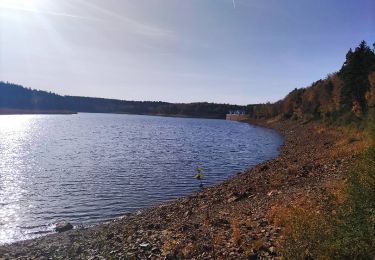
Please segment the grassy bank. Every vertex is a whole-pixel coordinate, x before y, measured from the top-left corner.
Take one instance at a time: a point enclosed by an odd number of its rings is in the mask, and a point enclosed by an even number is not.
[[[275,214],[274,222],[284,227],[283,238],[279,240],[280,254],[288,259],[374,259],[375,255],[375,144],[375,121],[373,116],[370,116],[366,124],[366,148],[350,168],[349,173],[343,176],[343,181],[332,187],[334,192],[326,195],[326,200],[317,207],[316,201],[301,201],[292,207],[280,207]],[[348,142],[352,142],[357,141],[349,137]]]

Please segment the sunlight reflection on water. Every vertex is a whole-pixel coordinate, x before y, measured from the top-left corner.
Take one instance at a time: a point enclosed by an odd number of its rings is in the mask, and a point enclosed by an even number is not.
[[[23,175],[22,168],[24,167],[24,163],[20,154],[25,152],[22,147],[26,139],[30,137],[32,124],[36,116],[0,116],[0,134],[1,138],[0,147],[0,156],[1,154],[0,164],[0,242],[7,242],[16,239],[20,239],[24,237],[24,235],[18,227],[20,226],[21,218],[25,213],[22,201],[26,200],[27,192],[24,188],[27,183],[27,176]]]

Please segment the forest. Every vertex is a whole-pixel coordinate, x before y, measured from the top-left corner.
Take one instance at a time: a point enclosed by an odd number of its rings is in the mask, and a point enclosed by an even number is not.
[[[305,88],[295,89],[291,92],[283,99],[277,102],[264,104],[248,105],[249,115],[254,118],[266,118],[279,117],[305,120],[318,119],[322,119],[323,121],[344,124],[361,121],[367,117],[374,108],[375,104],[375,43],[372,50],[364,40],[354,50],[350,49],[346,55],[346,60],[338,72],[330,74],[324,79],[319,80],[315,82],[309,87]]]
[[[5,82],[0,82],[0,110],[7,111],[17,111],[17,113],[32,113],[69,112],[74,113],[78,112],[97,113],[120,113],[135,114],[154,115],[177,116],[215,118],[224,118],[229,110],[242,110],[246,108],[243,106],[202,102],[185,104],[181,103],[175,103],[147,101],[129,101],[112,99],[70,96],[62,96],[54,93],[26,88],[22,86]]]

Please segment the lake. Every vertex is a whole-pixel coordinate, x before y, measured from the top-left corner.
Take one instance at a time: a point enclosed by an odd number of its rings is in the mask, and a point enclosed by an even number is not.
[[[274,131],[238,122],[208,119],[175,118],[151,116],[105,114],[78,114],[76,115],[22,115],[0,116],[0,244],[32,238],[53,232],[55,224],[61,221],[68,221],[75,225],[90,225],[100,223],[132,212],[189,194],[199,190],[199,183],[194,177],[196,167],[204,168],[204,186],[214,185],[245,169],[276,156],[283,139]]]

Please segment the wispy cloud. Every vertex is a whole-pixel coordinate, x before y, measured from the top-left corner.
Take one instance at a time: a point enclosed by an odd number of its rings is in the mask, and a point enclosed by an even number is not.
[[[112,19],[116,19],[116,20],[121,22],[122,24],[126,26],[129,32],[145,36],[152,37],[163,37],[170,36],[174,33],[172,31],[155,25],[146,23],[142,21],[130,18],[125,14],[121,14],[116,13],[116,12],[93,3],[85,0],[75,0],[78,1],[87,8],[92,9]]]

